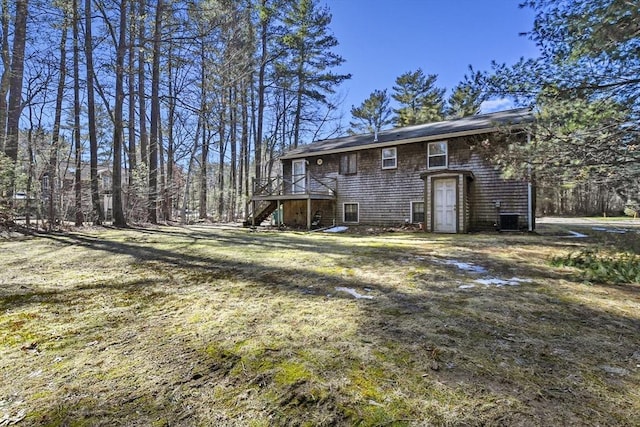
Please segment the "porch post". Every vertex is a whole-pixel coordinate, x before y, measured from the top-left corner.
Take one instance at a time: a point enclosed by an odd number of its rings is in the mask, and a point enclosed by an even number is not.
[[[276,218],[277,216],[276,226],[279,227],[281,226],[283,222],[283,218],[282,218],[280,209],[281,205],[281,201],[279,200],[277,200],[277,206],[276,211],[277,213]]]
[[[311,210],[311,199],[309,196],[307,199],[307,229],[310,230],[311,230],[311,223],[312,219]]]
[[[256,209],[256,202],[255,200],[256,199],[252,200],[252,226],[255,227],[255,223]]]

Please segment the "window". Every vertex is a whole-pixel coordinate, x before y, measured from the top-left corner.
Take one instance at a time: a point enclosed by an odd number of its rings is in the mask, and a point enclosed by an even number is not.
[[[42,178],[42,189],[43,193],[48,193],[49,191],[50,182],[49,181],[49,177],[48,175],[44,175]]]
[[[302,159],[303,160],[292,160],[292,192],[295,194],[302,194],[306,192],[306,160]]]
[[[345,203],[344,206],[344,222],[353,222],[357,223],[359,220],[359,205],[356,203]]]
[[[424,202],[411,202],[411,222],[415,224],[416,223],[425,223]]]
[[[352,175],[357,173],[357,153],[348,153],[341,156],[339,170],[340,175]]]
[[[433,169],[446,168],[448,165],[448,160],[447,156],[448,150],[447,143],[445,140],[440,142],[434,142],[428,144],[428,160],[427,169]]]
[[[395,146],[390,148],[382,148],[382,169],[393,169],[397,167],[397,150]]]
[[[111,188],[111,177],[108,175],[102,175],[102,184],[103,190],[110,190]]]

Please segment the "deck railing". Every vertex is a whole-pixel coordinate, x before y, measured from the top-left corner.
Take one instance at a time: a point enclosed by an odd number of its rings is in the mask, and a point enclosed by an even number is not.
[[[337,188],[337,179],[330,177],[318,177],[306,172],[304,175],[293,175],[291,179],[286,179],[280,175],[272,178],[257,180],[253,179],[253,195],[262,197],[267,196],[307,195],[312,196],[312,195],[335,196]]]

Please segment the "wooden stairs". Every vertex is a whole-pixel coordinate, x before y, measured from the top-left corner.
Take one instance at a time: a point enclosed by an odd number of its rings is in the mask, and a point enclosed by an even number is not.
[[[262,201],[261,203],[256,205],[255,222],[254,221],[254,212],[250,212],[247,218],[243,223],[243,226],[248,227],[253,225],[258,226],[272,214],[277,208],[277,203],[274,201]]]

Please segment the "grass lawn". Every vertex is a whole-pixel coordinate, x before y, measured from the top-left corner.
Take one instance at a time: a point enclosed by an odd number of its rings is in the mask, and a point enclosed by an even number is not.
[[[388,233],[380,235],[257,232],[236,228],[196,226],[122,230],[96,229],[0,241],[0,424],[63,426],[360,425],[364,426],[421,425],[640,425],[640,284],[584,283],[576,269],[551,267],[549,257],[592,245],[624,246],[623,236],[602,234],[581,240],[547,235],[499,234],[437,235],[418,233]]]

